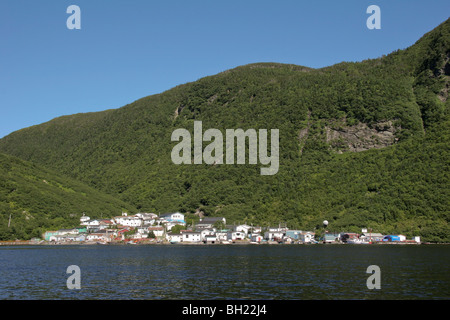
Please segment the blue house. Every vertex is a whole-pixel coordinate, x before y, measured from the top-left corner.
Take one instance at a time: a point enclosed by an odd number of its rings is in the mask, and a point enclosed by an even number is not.
[[[383,239],[383,241],[388,242],[401,241],[400,237],[396,235],[386,235]]]

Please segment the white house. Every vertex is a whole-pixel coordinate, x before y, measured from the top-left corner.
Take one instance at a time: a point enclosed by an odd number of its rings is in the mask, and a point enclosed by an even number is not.
[[[88,229],[92,229],[97,228],[100,226],[100,221],[96,219],[92,220],[90,220],[86,222],[85,221],[85,225],[86,225]]]
[[[144,239],[148,237],[148,234],[144,233],[140,233],[138,232],[129,236],[130,239]]]
[[[153,213],[138,213],[134,215],[142,219],[155,219],[159,216],[157,214]]]
[[[121,226],[138,227],[142,225],[142,219],[137,216],[133,216],[121,215],[123,216],[118,216],[113,219],[116,224]]]
[[[315,233],[313,232],[302,232],[299,236],[299,240],[304,243],[309,243],[314,239]]]
[[[164,234],[164,227],[158,226],[152,226],[147,228],[149,234],[152,231],[156,238],[157,237],[162,237]]]
[[[247,235],[251,232],[252,228],[253,227],[245,224],[241,225],[236,226],[235,231],[242,232],[246,234]]]
[[[161,214],[159,218],[164,221],[169,222],[180,222],[184,224],[185,224],[185,222],[184,218],[185,218],[184,214],[177,212],[173,213],[171,213]]]
[[[224,241],[228,240],[228,232],[222,231],[218,231],[220,232],[216,232],[215,235],[218,241]]]
[[[184,222],[178,221],[171,221],[169,222],[164,222],[165,228],[166,226],[167,231],[170,231],[174,226],[179,225],[183,225],[184,227],[185,223]]]
[[[201,237],[202,241],[205,241],[207,236],[214,236],[215,238],[215,234],[214,230],[210,229],[204,229],[198,232],[202,233],[201,234]]]
[[[383,234],[379,233],[366,232],[362,234],[361,238],[365,238],[366,240],[375,242],[376,241],[382,241],[384,236]]]
[[[136,233],[139,234],[147,234],[148,232],[148,228],[143,226],[138,227],[136,229]]]
[[[286,233],[288,229],[287,227],[283,227],[279,226],[277,227],[269,227],[268,231],[271,232],[281,232]]]
[[[55,233],[58,235],[63,235],[72,234],[72,235],[80,233],[79,232],[79,230],[75,228],[73,229],[60,229]]]
[[[166,239],[171,242],[175,242],[179,243],[177,242],[182,242],[182,234],[175,234],[170,233],[166,234]]]
[[[86,224],[90,219],[90,217],[89,216],[85,216],[84,212],[83,215],[80,219],[80,224],[82,225],[86,225]]]
[[[229,232],[228,235],[228,240],[233,240],[231,241],[238,240],[244,240],[246,236],[247,235],[243,232],[235,231],[233,232]]]
[[[204,237],[203,241],[207,243],[214,243],[218,241],[218,240],[215,234],[209,234]]]
[[[76,234],[61,234],[59,235],[54,235],[49,238],[49,241],[65,242],[72,241],[84,241],[82,240],[81,240],[80,235]]]
[[[87,234],[86,239],[88,241],[105,240],[109,240],[106,234],[107,233],[89,233],[91,234]]]
[[[270,231],[270,230],[266,232],[265,231],[264,238],[270,241],[275,241],[283,239],[284,233],[283,231]]]
[[[142,225],[151,225],[155,223],[159,216],[154,213],[138,213],[133,216],[137,217],[142,220]]]
[[[181,233],[182,235],[182,241],[185,242],[200,242],[202,241],[200,232],[190,231],[185,231]]]

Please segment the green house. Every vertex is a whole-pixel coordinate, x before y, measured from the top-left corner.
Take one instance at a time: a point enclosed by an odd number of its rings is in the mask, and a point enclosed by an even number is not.
[[[77,229],[79,233],[87,233],[87,227],[85,226],[81,226],[74,228]]]

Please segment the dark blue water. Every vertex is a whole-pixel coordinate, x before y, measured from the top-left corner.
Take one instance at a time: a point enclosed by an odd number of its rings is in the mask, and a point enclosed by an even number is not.
[[[20,246],[0,247],[0,299],[200,299],[416,299],[450,299],[450,246],[444,245],[249,245],[161,245],[135,246],[93,245],[85,246],[76,245],[72,246]],[[366,281],[370,275],[366,271],[369,265],[378,265],[381,271],[381,289],[368,290]],[[66,283],[70,275],[65,272],[70,265],[78,265],[81,271],[81,289],[69,290]]]

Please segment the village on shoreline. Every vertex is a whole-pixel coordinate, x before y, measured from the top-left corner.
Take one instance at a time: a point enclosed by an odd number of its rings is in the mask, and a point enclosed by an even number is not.
[[[34,238],[28,241],[3,241],[0,245],[27,244],[116,244],[317,244],[321,243],[334,244],[421,244],[421,239],[417,236],[407,240],[405,235],[385,235],[362,229],[360,234],[345,232],[330,232],[326,229],[328,222],[324,220],[324,226],[319,235],[313,231],[291,230],[281,223],[276,227],[263,228],[258,226],[252,226],[245,224],[227,225],[225,217],[202,217],[199,222],[188,227],[183,213],[177,212],[158,215],[154,213],[139,213],[132,215],[124,213],[111,219],[92,219],[84,214],[80,219],[80,225],[70,229],[63,229],[44,232],[42,239]]]

